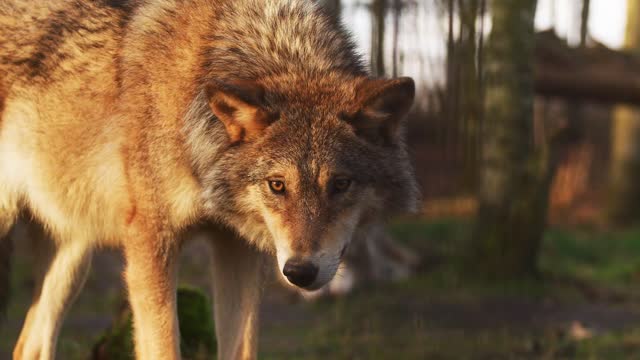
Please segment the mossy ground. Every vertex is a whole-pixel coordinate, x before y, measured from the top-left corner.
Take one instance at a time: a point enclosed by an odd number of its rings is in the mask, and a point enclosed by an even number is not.
[[[479,283],[463,272],[462,254],[468,243],[470,225],[463,221],[445,221],[433,222],[412,221],[395,224],[392,233],[421,253],[425,261],[415,276],[405,281],[359,289],[347,297],[310,303],[299,302],[275,286],[269,287],[263,309],[260,343],[261,358],[268,359],[582,359],[640,359],[640,230],[606,232],[590,229],[551,229],[546,234],[541,256],[541,275],[539,279],[497,284]],[[119,274],[121,263],[113,252],[98,258],[86,287],[71,311],[63,329],[59,345],[59,359],[88,359],[92,347],[110,324],[122,301],[123,294]],[[0,332],[0,359],[8,358],[28,302],[28,262],[19,256],[14,275],[14,296],[11,302],[8,321]],[[209,292],[207,285],[208,256],[198,244],[185,252],[180,282]]]
[[[210,300],[202,291],[192,288],[180,287],[177,293],[177,302],[180,333],[182,337],[181,346],[181,355],[186,359],[202,360],[209,359],[215,356],[217,347]],[[109,360],[114,359],[135,360],[132,330],[132,313],[128,307],[124,307],[111,326],[99,339],[93,349],[93,360]]]

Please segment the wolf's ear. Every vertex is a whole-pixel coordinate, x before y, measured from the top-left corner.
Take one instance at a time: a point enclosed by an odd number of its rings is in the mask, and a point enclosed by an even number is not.
[[[205,87],[205,92],[211,109],[213,113],[224,125],[232,143],[246,141],[250,141],[259,137],[265,128],[274,120],[274,116],[267,111],[264,106],[264,89],[257,83],[250,81],[234,81],[232,82],[213,82]]]
[[[401,122],[412,106],[415,94],[415,85],[413,79],[406,77],[394,79],[374,79],[365,81],[357,88],[357,98],[358,110],[350,120],[358,135],[362,136],[373,142],[386,144],[393,143],[399,138],[401,129]]]

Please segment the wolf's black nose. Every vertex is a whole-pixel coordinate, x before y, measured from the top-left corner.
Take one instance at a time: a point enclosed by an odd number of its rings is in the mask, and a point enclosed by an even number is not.
[[[291,283],[299,287],[306,287],[312,284],[315,280],[317,276],[318,272],[318,267],[309,261],[305,261],[296,259],[291,259],[286,262],[284,266],[283,273]]]

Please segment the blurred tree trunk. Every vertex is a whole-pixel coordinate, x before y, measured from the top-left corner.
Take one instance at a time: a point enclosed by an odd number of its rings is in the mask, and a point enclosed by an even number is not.
[[[550,0],[550,10],[551,28],[555,34],[556,30],[557,16],[557,10],[556,12],[557,5],[555,0]]]
[[[372,74],[379,77],[385,75],[384,50],[385,22],[385,16],[388,5],[387,0],[373,0],[371,7],[372,16],[371,57],[371,64]]]
[[[457,54],[460,66],[459,71],[459,83],[458,92],[461,116],[459,120],[462,138],[462,150],[465,162],[465,182],[462,187],[470,189],[477,187],[477,163],[479,128],[479,119],[482,112],[482,98],[479,85],[479,75],[477,58],[478,52],[478,46],[476,25],[480,8],[479,0],[458,0],[458,4],[460,20],[458,49]]]
[[[629,106],[618,106],[614,108],[613,115],[611,175],[609,210],[609,215],[611,222],[619,224],[628,224],[640,220],[640,114],[637,108]],[[628,0],[626,33],[624,47],[629,50],[640,54],[640,1],[634,0]]]
[[[589,154],[589,145],[584,138],[584,130],[585,126],[584,121],[584,116],[583,103],[581,99],[569,99],[567,102],[567,130],[572,132],[572,146],[568,148],[570,155],[568,156],[576,156],[579,158],[584,158],[585,154]],[[589,10],[590,0],[582,0],[582,8],[580,12],[580,49],[585,49],[587,45],[587,40],[589,20]],[[581,64],[585,63],[585,59],[581,57],[577,57],[576,62]]]
[[[553,144],[547,144],[536,152],[533,146],[533,105],[534,95],[533,80],[534,30],[535,0],[513,0],[509,1],[493,0],[490,9],[493,20],[492,30],[485,49],[485,82],[484,107],[485,113],[478,199],[479,205],[469,265],[477,275],[493,279],[536,275],[538,251],[545,224],[549,185],[551,181],[553,162]]]
[[[455,52],[455,41],[453,28],[455,11],[454,6],[454,0],[447,0],[448,29],[447,36],[447,44],[446,75],[447,97],[448,103],[447,108],[448,122],[451,123],[453,119],[452,117],[453,111],[453,100],[454,88],[457,83],[454,78],[455,61],[456,59]]]
[[[486,14],[486,4],[487,0],[480,0],[480,7],[478,17],[480,20],[480,25],[478,37],[477,56],[478,89],[482,97],[484,89],[483,75],[483,59],[484,57],[483,52],[484,48],[485,28],[485,21],[484,21]],[[483,96],[481,103],[484,101]]]
[[[393,0],[393,33],[392,56],[392,77],[397,77],[399,72],[398,57],[399,59],[398,49],[399,35],[400,19],[403,5],[401,0]]]
[[[457,149],[451,135],[453,130],[457,131],[459,103],[458,78],[457,74],[458,62],[454,32],[455,5],[454,0],[447,0],[447,4],[448,26],[446,70],[445,112],[446,122],[443,127],[445,130],[442,139],[446,148],[446,152],[447,156],[452,156]]]
[[[590,0],[583,0],[582,5],[581,16],[580,39],[580,43],[583,48],[586,44],[588,32],[588,23],[590,11]]]

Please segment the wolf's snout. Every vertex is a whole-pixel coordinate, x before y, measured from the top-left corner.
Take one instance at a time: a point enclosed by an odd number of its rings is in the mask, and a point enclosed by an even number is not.
[[[299,287],[303,288],[308,286],[312,284],[316,279],[318,272],[318,267],[309,261],[307,261],[296,259],[289,259],[285,264],[283,269],[283,273],[291,283]]]

